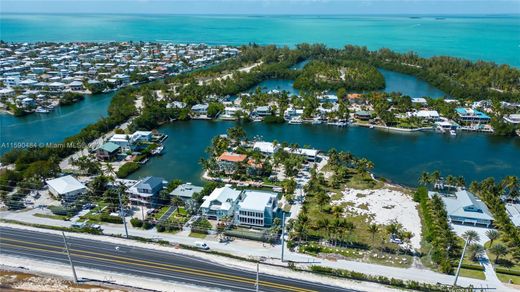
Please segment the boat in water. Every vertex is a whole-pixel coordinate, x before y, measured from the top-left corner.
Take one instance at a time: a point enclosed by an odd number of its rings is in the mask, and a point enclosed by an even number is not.
[[[47,113],[51,112],[47,109],[42,107],[37,107],[39,108],[36,108],[35,112],[38,113]]]
[[[164,149],[164,146],[160,145],[162,146],[159,146],[151,151],[152,155],[161,155]]]
[[[451,136],[456,136],[457,134],[455,130],[453,129],[451,129],[449,133],[450,133]]]
[[[288,121],[290,122],[287,123],[292,124],[302,124],[302,120],[299,118],[294,118]]]

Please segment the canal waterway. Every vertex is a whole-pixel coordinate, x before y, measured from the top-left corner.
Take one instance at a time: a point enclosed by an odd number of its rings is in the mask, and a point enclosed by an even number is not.
[[[421,171],[439,170],[446,174],[463,175],[468,181],[492,176],[500,178],[506,175],[520,175],[520,139],[497,137],[489,135],[463,133],[455,137],[433,133],[400,134],[359,127],[339,128],[322,125],[268,125],[260,123],[243,124],[250,137],[258,135],[263,136],[265,140],[276,140],[307,145],[323,150],[334,148],[351,152],[374,161],[376,174],[388,178],[397,183],[414,185]],[[79,132],[82,128],[106,115],[113,93],[89,96],[82,101],[70,106],[60,107],[48,114],[34,114],[19,118],[5,114],[0,114],[0,142],[7,143],[29,142],[34,143],[60,142],[65,138]],[[165,155],[150,160],[146,165],[132,176],[134,178],[149,175],[162,176],[167,179],[178,178],[195,183],[200,183],[201,168],[198,162],[200,158],[205,156],[204,150],[214,136],[225,133],[227,128],[233,126],[232,122],[196,121],[174,122],[158,129],[170,136],[165,143]],[[385,70],[381,70],[386,79],[387,87],[384,91],[399,91],[412,97],[445,95],[441,91],[414,77]],[[298,93],[292,87],[292,80],[267,80],[258,85],[268,90],[275,89]],[[6,148],[0,148],[0,154],[10,150]]]
[[[446,175],[450,174],[465,177],[467,181],[480,180],[490,176],[501,178],[507,175],[520,176],[520,138],[503,138],[485,134],[463,133],[454,137],[433,132],[411,133],[393,133],[361,127],[340,128],[326,125],[298,125],[282,124],[270,125],[262,123],[244,123],[242,125],[250,138],[259,135],[268,141],[275,140],[306,145],[323,150],[334,148],[338,150],[349,151],[358,156],[366,157],[375,163],[374,173],[397,183],[407,185],[416,185],[420,172],[439,170]],[[235,122],[225,122],[192,120],[194,121],[177,122],[164,126],[159,130],[170,136],[165,142],[165,152],[162,156],[153,158],[131,177],[136,178],[150,175],[161,176],[167,179],[177,178],[197,184],[201,183],[201,167],[198,160],[206,155],[205,150],[214,136],[226,133],[227,128],[234,126]]]

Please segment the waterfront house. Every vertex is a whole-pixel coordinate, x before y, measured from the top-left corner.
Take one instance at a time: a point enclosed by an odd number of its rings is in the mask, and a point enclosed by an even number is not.
[[[319,150],[315,149],[298,148],[294,149],[289,147],[285,147],[284,150],[289,153],[302,156],[307,160],[312,162],[316,161],[317,157],[319,153]]]
[[[458,116],[458,118],[460,122],[471,123],[488,123],[491,119],[489,116],[484,113],[480,111],[475,109],[465,108],[460,107],[455,109]]]
[[[258,142],[254,142],[253,147],[254,150],[257,150],[261,152],[262,154],[271,156],[272,155],[279,149],[279,146],[271,142],[259,141]]]
[[[491,213],[485,204],[473,194],[466,190],[459,190],[451,195],[443,195],[442,199],[445,205],[450,221],[455,224],[469,225],[490,228],[492,225],[494,220]]]
[[[111,160],[115,158],[119,152],[121,148],[119,145],[112,142],[108,142],[99,147],[96,151],[96,158],[99,160]]]
[[[150,208],[154,208],[157,202],[158,197],[160,192],[164,186],[164,178],[149,176],[139,181],[128,189],[129,200],[132,205],[144,206]]]
[[[255,115],[260,117],[269,116],[271,115],[271,107],[269,106],[259,106],[255,108],[254,113]]]
[[[411,100],[412,104],[417,105],[423,106],[427,105],[427,100],[425,98],[419,97],[421,98],[411,98]]]
[[[69,84],[69,88],[73,91],[80,91],[84,90],[83,83],[79,81],[74,81]]]
[[[240,107],[232,106],[228,106],[224,108],[224,111],[222,115],[220,115],[220,118],[226,120],[232,120],[236,119],[236,115],[242,110]]]
[[[438,112],[434,110],[418,110],[420,111],[413,112],[409,112],[406,114],[410,117],[416,117],[425,120],[432,121],[437,122],[435,121],[440,121],[440,116]]]
[[[152,139],[153,135],[151,131],[136,131],[131,135],[131,139],[130,140],[131,144],[143,143],[150,142]]]
[[[247,160],[247,156],[242,154],[239,154],[231,152],[224,152],[218,157],[217,162],[220,171],[222,171],[227,174],[231,174],[235,172],[238,168],[240,163],[245,163]]]
[[[170,192],[170,196],[175,197],[177,197],[184,201],[187,204],[192,204],[193,202],[193,195],[197,193],[200,193],[203,189],[203,187],[197,186],[195,186],[190,183],[186,183],[178,186],[172,191]]]
[[[293,107],[290,107],[286,109],[284,113],[284,118],[288,121],[294,119],[300,118],[303,114],[303,109],[297,109]]]
[[[372,115],[372,113],[367,111],[356,111],[354,114],[354,116],[355,118],[360,120],[367,121],[371,119]]]
[[[191,107],[191,109],[192,113],[198,116],[205,115],[207,115],[208,105],[209,104],[197,104]]]
[[[252,190],[244,190],[240,197],[241,199],[238,203],[237,215],[234,219],[238,224],[243,226],[266,227],[270,227],[273,223],[277,210],[277,194],[273,192],[258,191]]]
[[[32,98],[28,97],[24,97],[23,99],[22,97],[21,103],[22,107],[27,108],[31,108],[35,106],[36,104],[35,100]]]
[[[504,117],[504,120],[509,123],[517,125],[520,124],[520,114],[511,114],[509,115]]]
[[[239,200],[240,199],[241,191],[232,188],[228,186],[223,187],[214,189],[212,193],[206,198],[200,207],[200,211],[202,215],[210,219],[215,219],[219,220],[223,217],[233,217]]]
[[[126,134],[114,134],[108,141],[118,145],[125,151],[130,150],[131,143],[130,136]]]
[[[46,181],[50,193],[55,197],[60,199],[66,203],[70,203],[75,201],[79,197],[87,193],[87,189],[85,185],[72,176],[70,175],[65,176]]]
[[[65,84],[61,82],[53,82],[49,84],[48,83],[48,87],[50,91],[57,92],[63,91],[65,88]]]

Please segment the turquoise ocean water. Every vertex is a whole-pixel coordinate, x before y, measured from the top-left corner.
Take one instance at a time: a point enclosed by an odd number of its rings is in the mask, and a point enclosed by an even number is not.
[[[447,16],[443,17],[427,16],[416,18],[405,16],[215,16],[167,15],[51,14],[0,14],[0,39],[6,41],[28,42],[41,41],[164,41],[237,45],[250,43],[286,45],[291,46],[302,42],[323,43],[332,47],[341,47],[347,44],[363,45],[371,49],[385,47],[402,52],[412,50],[423,56],[446,55],[462,57],[474,60],[479,59],[520,66],[520,15],[494,17],[462,16]]]

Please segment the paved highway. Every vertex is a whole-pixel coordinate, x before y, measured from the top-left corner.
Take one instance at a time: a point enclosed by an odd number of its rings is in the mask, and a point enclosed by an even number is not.
[[[255,291],[256,273],[219,265],[201,258],[125,245],[118,245],[102,241],[69,237],[68,241],[72,259],[75,265],[105,271],[136,275],[144,277],[208,287],[221,290],[242,291]],[[53,261],[68,264],[68,260],[65,252],[62,236],[53,234],[4,227],[0,227],[0,253],[27,257],[44,261]],[[299,292],[322,291],[357,291],[351,289],[326,285],[293,279],[264,274],[260,274],[260,291],[294,291]],[[81,278],[81,273],[77,276]]]

